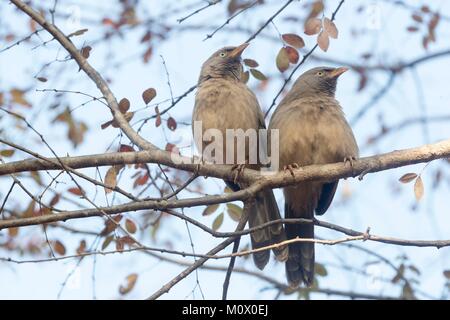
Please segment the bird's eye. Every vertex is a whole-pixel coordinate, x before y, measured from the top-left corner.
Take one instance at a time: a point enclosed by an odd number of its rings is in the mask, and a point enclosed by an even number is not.
[[[224,52],[222,52],[218,55],[221,57],[225,57],[226,55],[226,53]]]
[[[322,73],[324,72],[321,71],[317,72],[318,77],[319,76],[322,76],[324,74]]]

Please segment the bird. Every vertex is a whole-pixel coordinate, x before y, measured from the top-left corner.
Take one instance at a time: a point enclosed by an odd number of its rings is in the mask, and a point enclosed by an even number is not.
[[[291,89],[278,105],[271,118],[269,125],[269,130],[279,129],[279,167],[290,171],[293,175],[293,168],[305,166],[341,162],[352,164],[359,154],[359,150],[352,130],[346,119],[341,106],[335,97],[336,88],[338,79],[348,68],[317,67],[305,72],[296,80]],[[283,191],[285,200],[285,218],[298,218],[313,219],[315,214],[322,215],[326,212],[332,201],[338,185],[338,180],[326,182],[302,182],[297,185],[285,187]],[[288,284],[292,287],[298,287],[302,282],[309,287],[313,284],[315,263],[314,243],[308,242],[294,242],[289,245],[289,256],[285,265]],[[314,238],[314,224],[285,224],[287,239],[302,238]]]
[[[226,130],[230,129],[246,131],[250,129],[255,131],[266,128],[263,113],[255,95],[242,80],[243,67],[241,55],[249,43],[244,43],[238,46],[227,46],[216,51],[203,63],[198,81],[192,120],[194,140],[198,150],[206,150],[211,141],[204,137],[208,130],[215,130],[220,132],[222,137],[226,137]],[[272,189],[266,189],[256,193],[253,199],[244,201],[244,211],[248,216],[249,227],[252,228],[273,220],[282,219]],[[228,146],[223,142],[223,150],[213,150],[219,154],[212,153],[216,162],[231,164],[238,165],[237,150],[245,144],[245,167],[257,170],[263,166],[259,160],[254,163],[249,163],[251,142],[247,137],[244,142],[236,139]],[[283,224],[279,223],[251,233],[250,237],[253,250],[287,240]],[[256,266],[260,269],[264,269],[270,258],[270,251],[266,250],[253,253],[253,259]],[[279,261],[285,261],[288,256],[288,246],[281,246],[272,250]],[[233,181],[225,181],[229,188],[236,192],[247,186]],[[201,135],[195,132],[194,126],[196,122],[201,122]],[[226,162],[226,153],[233,152],[232,163]],[[205,151],[202,155],[202,160],[211,160],[209,155]]]

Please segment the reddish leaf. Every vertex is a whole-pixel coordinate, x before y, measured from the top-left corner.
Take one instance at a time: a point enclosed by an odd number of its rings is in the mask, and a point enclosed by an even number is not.
[[[176,147],[177,146],[171,143],[167,143],[165,149],[166,151],[174,153],[179,154],[179,149]]]
[[[150,89],[146,89],[142,94],[142,97],[144,101],[145,104],[148,104],[156,95],[157,94],[155,89],[153,88],[148,88]]]
[[[60,199],[60,194],[55,194],[53,198],[51,200],[49,204],[49,207],[52,207],[58,203]]]
[[[299,36],[295,34],[291,34],[291,33],[289,34],[284,34],[282,35],[282,39],[288,44],[293,47],[297,48],[301,48],[305,46],[304,40]]]
[[[151,46],[149,47],[148,47],[146,51],[145,51],[143,55],[143,59],[144,63],[148,63],[148,62],[150,59],[152,55],[153,51],[153,47]]]
[[[297,50],[295,48],[287,46],[286,49],[286,50],[288,57],[290,63],[292,64],[296,64],[298,62],[299,58],[299,54]]]
[[[27,93],[23,90],[17,89],[15,88],[10,90],[10,93],[12,97],[12,102],[18,104],[28,107],[31,107],[31,105],[25,98],[25,93]]]
[[[53,242],[53,247],[54,251],[60,255],[65,255],[66,251],[66,249],[64,245],[58,240],[57,240]]]
[[[129,146],[130,145],[121,144],[119,148],[119,152],[134,152],[134,151],[133,147]]]
[[[413,14],[412,15],[412,19],[415,21],[420,23],[423,22],[423,19],[421,15],[415,13]]]
[[[322,50],[326,52],[328,50],[329,46],[329,38],[327,34],[328,33],[321,31],[317,38],[317,42],[319,46]]]
[[[171,117],[169,117],[169,119],[167,121],[167,125],[170,130],[174,131],[177,127],[177,123],[175,119]]]
[[[148,181],[149,177],[149,176],[146,172],[146,174],[140,176],[134,181],[133,188],[137,187],[138,186],[143,185]]]
[[[407,26],[407,31],[410,32],[416,32],[420,29],[418,27],[414,26],[409,26],[408,28]]]
[[[318,34],[320,31],[322,26],[322,22],[320,19],[316,18],[312,18],[312,19],[307,20],[305,24],[305,34],[310,35]]]
[[[100,232],[100,236],[105,236],[109,234],[115,230],[118,227],[118,223],[121,221],[122,217],[121,215],[116,215],[118,216],[113,217],[111,222],[111,219],[106,220],[104,229]]]
[[[85,240],[81,240],[79,245],[77,249],[76,248],[76,253],[80,255],[81,254],[86,252],[86,249],[87,245]]]
[[[129,110],[130,106],[130,101],[126,98],[122,98],[119,103],[119,110],[124,114]]]
[[[147,31],[141,39],[141,43],[146,42],[150,40],[151,40],[152,36],[152,35],[151,31]]]
[[[69,188],[67,191],[75,195],[82,196],[83,194],[82,190],[77,187],[72,187],[74,188]]]

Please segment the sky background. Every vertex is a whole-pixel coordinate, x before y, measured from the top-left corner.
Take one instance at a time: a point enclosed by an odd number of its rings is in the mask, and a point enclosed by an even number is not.
[[[92,44],[103,34],[106,26],[90,23],[108,16],[116,16],[119,9],[115,2],[102,0],[97,2],[68,0],[60,3],[57,8],[59,12],[79,16],[81,20],[56,17],[56,23],[66,34],[82,28],[90,29],[84,36],[73,39],[76,45],[89,44],[93,47],[89,61],[105,78],[112,80],[111,88],[117,98],[127,97],[131,102],[131,110],[140,109],[131,124],[153,113],[153,108],[142,109],[141,92],[150,86],[158,91],[157,102],[171,97],[161,56],[166,63],[174,96],[180,95],[196,83],[201,65],[218,47],[241,44],[248,36],[224,28],[211,39],[203,41],[208,31],[187,27],[216,25],[226,20],[226,6],[218,4],[178,25],[176,20],[193,10],[185,10],[166,19],[172,25],[187,29],[170,31],[168,40],[155,44],[152,58],[148,64],[142,64],[142,55],[145,49],[139,42],[144,32],[143,27],[99,45]],[[434,173],[440,168],[447,173],[449,166],[436,160],[424,169],[425,197],[418,205],[415,201],[412,184],[402,185],[396,181],[406,172],[422,172],[423,164],[367,175],[362,182],[352,178],[341,182],[334,203],[321,219],[363,232],[370,226],[372,234],[409,239],[450,239],[450,215],[448,203],[449,181],[447,177],[437,190],[432,188]],[[163,262],[140,253],[125,253],[106,256],[88,257],[78,267],[76,260],[18,265],[0,262],[0,299],[55,299],[69,273],[73,274],[59,297],[66,299],[119,298],[118,288],[128,274],[136,272],[139,276],[136,286],[124,299],[145,298],[182,271],[183,267]],[[450,134],[450,128],[446,122],[429,124],[425,136],[423,126],[417,125],[389,135],[374,145],[368,145],[366,140],[380,131],[379,114],[388,126],[426,114],[437,116],[450,115],[450,72],[450,55],[418,65],[398,75],[391,89],[353,128],[363,157],[447,139]],[[364,63],[360,55],[369,52],[373,55],[368,64],[395,64],[450,48],[450,21],[441,21],[437,31],[437,42],[426,51],[422,48],[420,36],[404,31],[412,22],[409,10],[383,1],[346,1],[336,17],[339,39],[332,40],[327,53],[316,51],[317,56],[343,61]],[[51,88],[82,91],[99,97],[99,92],[83,72],[78,72],[75,62],[54,62],[39,75],[48,77],[47,83],[36,83],[32,77],[49,61],[66,58],[66,54],[54,43],[32,50],[33,45],[50,38],[44,31],[32,44],[22,44],[0,54],[0,91],[32,85],[39,89]],[[82,155],[104,152],[113,141],[117,147],[118,128],[100,129],[100,124],[110,119],[109,110],[99,103],[90,103],[73,111],[73,116],[86,122],[89,128],[84,141],[76,150],[66,140],[65,124],[48,125],[57,113],[48,109],[54,93],[32,91],[26,96],[35,107],[23,111],[27,118],[42,134],[59,155]],[[320,278],[320,287],[397,296],[400,288],[332,267],[339,264],[357,266],[376,276],[393,277],[392,269],[380,264],[370,264],[374,259],[356,250],[344,247],[316,245],[316,261],[327,264],[328,276]],[[399,263],[398,257],[404,255],[421,271],[419,289],[439,298],[445,282],[441,272],[450,268],[450,248],[411,248],[369,242],[357,244],[371,249]],[[336,96],[350,120],[387,81],[388,73],[374,71],[365,90],[357,92],[359,76],[352,70],[340,78]],[[197,280],[205,298],[216,299],[221,297],[224,272],[199,270],[174,287],[163,299],[202,299]],[[190,139],[191,128],[181,123],[189,123],[195,95],[190,94],[169,113],[180,123],[175,132],[150,125],[143,127],[142,136],[164,149],[167,140],[182,145]],[[244,57],[257,60],[261,71],[270,76],[279,74],[274,59],[282,43],[264,36],[277,37],[276,31],[271,24],[245,51]],[[149,231],[145,231],[144,243],[162,247],[169,245],[178,250],[191,251],[184,222],[174,218],[166,218],[154,244],[149,238]],[[234,273],[229,291],[230,299],[272,299],[277,293],[263,281]],[[0,6],[0,36],[8,29],[17,32],[19,38],[28,34],[28,18],[14,10],[13,5],[3,2]],[[254,30],[281,6],[278,0],[240,15],[231,25]],[[0,134],[11,141],[28,146],[41,154],[51,156],[50,150],[36,143],[36,137],[7,127],[9,119],[3,117],[0,122],[4,130]],[[139,14],[157,17],[174,7],[185,7],[194,1],[148,1],[140,4]],[[301,1],[294,3],[274,21],[281,33],[297,33],[303,35],[303,22],[290,22],[282,19],[303,9]],[[258,89],[258,80],[250,79],[249,86],[254,89],[265,111],[283,82],[277,78],[272,80],[264,91]],[[204,253],[220,241],[190,226],[196,252]],[[69,254],[74,253],[81,238],[53,228],[49,233],[51,239],[62,239]],[[99,217],[68,222],[68,225],[99,232],[104,223]],[[285,281],[284,266],[272,260],[263,272],[281,281]],[[200,183],[209,194],[223,191],[223,183],[213,179],[200,179]],[[201,217],[202,208],[185,209],[185,213],[210,226],[215,216]],[[446,1],[431,1],[429,6],[450,17],[450,3]],[[29,239],[43,237],[41,228],[21,228],[21,235]],[[73,107],[87,101],[85,97],[73,93],[65,99],[66,104]],[[343,235],[324,229],[316,228],[316,236],[333,239]],[[11,183],[6,176],[0,179],[0,198],[3,198]],[[295,77],[307,69],[325,64],[309,58]],[[24,207],[28,202],[22,193],[17,192],[12,203]],[[21,259],[36,258],[40,256],[21,256],[0,250],[0,256]],[[339,1],[326,1],[325,16],[330,16]],[[237,259],[236,265],[256,270],[250,259]],[[233,230],[236,223],[226,216],[221,231]],[[304,36],[307,50],[315,44],[315,37]],[[70,186],[70,179],[66,176],[60,186],[62,192]],[[119,185],[125,189],[132,184],[125,178]],[[227,260],[213,261],[209,265],[227,265]],[[283,202],[281,190],[276,190],[280,208]],[[98,196],[97,204],[106,205],[105,196]],[[370,7],[357,14],[357,9],[362,3]],[[18,160],[27,157],[19,152],[13,159]],[[181,148],[183,154],[190,155],[191,149]],[[7,45],[1,36],[0,49]],[[95,174],[94,169],[85,169],[85,173]],[[95,248],[94,238],[86,238]],[[297,296],[281,296],[289,300]],[[76,208],[67,203],[66,209]],[[315,298],[327,298],[317,294]],[[133,212],[130,217],[140,216]]]

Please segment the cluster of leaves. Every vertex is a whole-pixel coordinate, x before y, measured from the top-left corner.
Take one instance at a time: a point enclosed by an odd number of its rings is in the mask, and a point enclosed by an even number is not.
[[[297,49],[303,48],[305,45],[304,41],[299,35],[290,33],[291,34],[283,34],[282,39],[287,45],[283,46],[279,51],[276,58],[276,65],[280,72],[284,72],[289,68],[289,64],[294,64],[298,63],[300,55]]]
[[[251,59],[243,59],[243,62],[245,66],[249,68],[249,70],[244,71],[241,76],[241,81],[245,83],[247,83],[249,79],[250,74],[256,79],[261,81],[265,81],[268,79],[267,78],[262,72],[255,68],[259,67],[259,63],[255,60]]]
[[[435,30],[440,20],[440,16],[438,12],[433,12],[427,5],[423,5],[419,11],[412,13],[411,17],[414,22],[414,24],[407,27],[408,32],[417,32],[422,29],[424,30],[424,34],[422,38],[422,44],[424,49],[428,49],[429,44],[432,42],[436,42],[436,34]]]
[[[224,206],[226,207],[226,212],[230,218],[234,221],[239,222],[240,219],[243,213],[243,209],[237,205],[232,203],[228,203]],[[215,231],[219,229],[222,225],[224,220],[224,211],[223,211],[217,215],[213,221],[212,225],[212,229]],[[214,204],[206,207],[203,211],[202,216],[209,216],[218,211],[218,209],[222,206],[218,204]],[[232,192],[227,186],[224,192]]]

